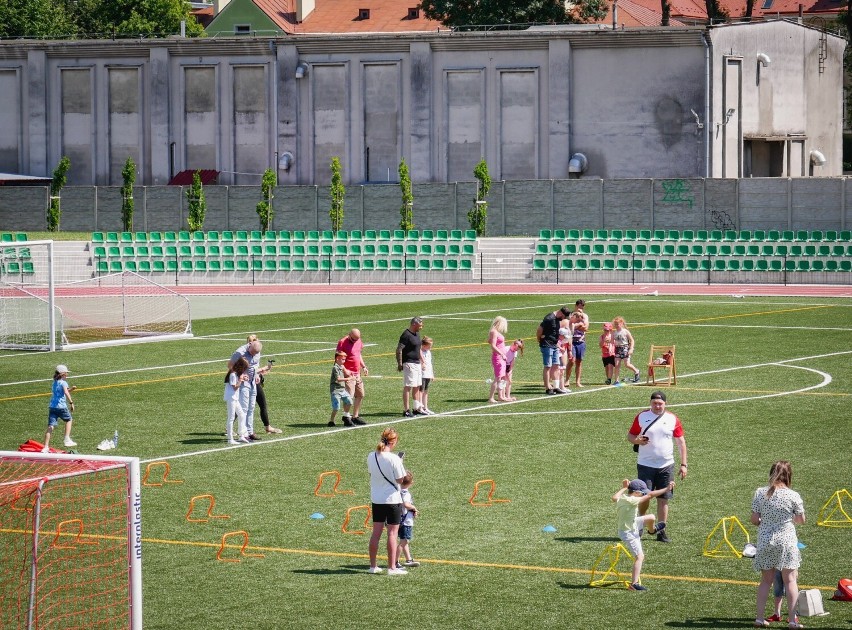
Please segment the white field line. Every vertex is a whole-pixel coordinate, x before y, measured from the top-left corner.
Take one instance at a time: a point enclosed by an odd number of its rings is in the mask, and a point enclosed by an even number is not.
[[[852,351],[844,351],[835,353],[727,368],[679,376],[686,378],[733,371],[773,366],[794,368],[816,373],[822,377],[822,381],[817,384],[791,391],[757,395],[727,400],[714,400],[670,405],[671,408],[680,407],[726,404],[793,395],[825,387],[832,382],[831,376],[824,372],[811,368],[789,364],[797,362],[848,354]],[[499,408],[540,400],[553,399],[591,393],[612,388],[611,386],[583,390],[557,396],[547,395],[494,405],[490,404],[477,406],[425,416],[418,416],[381,422],[380,425],[391,425],[414,421],[420,423],[433,418],[490,416],[495,414],[475,414],[471,413],[479,410]],[[274,438],[255,443],[221,447],[139,461],[142,463],[179,459],[203,455],[239,448],[255,448],[264,445],[331,435],[345,431],[364,429],[368,430],[376,428],[376,424],[361,426],[347,427],[278,438]],[[635,411],[646,406],[633,406],[633,407],[567,410],[544,412],[513,412],[509,414],[503,412],[498,415],[542,415],[576,413],[592,413],[614,411]]]

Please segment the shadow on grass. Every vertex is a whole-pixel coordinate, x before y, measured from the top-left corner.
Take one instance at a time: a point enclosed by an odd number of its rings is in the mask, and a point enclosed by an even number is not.
[[[615,542],[619,541],[619,537],[597,537],[591,536],[587,537],[577,536],[572,537],[556,537],[555,540],[560,541],[572,543],[589,542]]]
[[[224,439],[224,435],[220,433],[208,433],[188,433],[187,436],[191,436],[186,439],[179,440],[179,443],[191,445],[192,444],[208,444],[221,443]],[[196,436],[198,437],[191,437]]]
[[[682,621],[676,621],[666,622],[664,625],[668,627],[679,628],[732,628],[753,627],[753,620],[743,620],[740,618],[727,618],[704,617],[695,619],[686,619]]]
[[[311,575],[344,575],[359,574],[363,573],[366,574],[367,572],[364,566],[345,566],[335,569],[296,569],[292,571],[293,573]]]
[[[573,584],[562,582],[558,582],[558,587],[568,590],[582,590],[595,588],[588,585],[590,584]]]

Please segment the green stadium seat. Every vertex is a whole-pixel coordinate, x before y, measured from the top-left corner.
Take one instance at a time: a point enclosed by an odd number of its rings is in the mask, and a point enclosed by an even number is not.
[[[623,236],[623,240],[633,241],[638,239],[638,231],[634,229],[629,230],[625,230]]]
[[[752,230],[750,241],[755,241],[762,242],[766,240],[766,232],[762,230]]]
[[[545,243],[539,243],[536,245],[535,254],[538,255],[546,255],[554,249],[552,248],[559,248],[560,252],[552,252],[555,253],[561,253],[561,245],[556,244],[549,246]]]
[[[192,249],[190,245],[181,245],[177,248],[178,252],[178,256],[185,258],[192,256]]]
[[[579,243],[577,247],[577,254],[584,256],[590,256],[591,254],[592,247],[591,243]]]
[[[773,243],[781,239],[781,235],[780,231],[776,230],[769,230],[766,234],[765,240]]]
[[[709,240],[712,242],[719,242],[723,240],[724,235],[721,230],[711,230],[709,236]]]
[[[704,242],[709,240],[709,230],[697,230],[695,233],[694,241]]]
[[[567,237],[566,230],[562,229],[556,229],[553,233],[553,239],[556,240],[566,240]]]
[[[222,263],[218,260],[207,260],[208,267],[209,272],[221,272],[222,268]]]
[[[102,246],[97,246],[93,248],[93,256],[96,258],[105,258],[107,254],[106,251],[106,247]]]
[[[620,254],[623,255],[629,256],[633,255],[634,251],[634,245],[631,243],[622,243],[620,246]]]
[[[119,236],[118,232],[107,232],[106,235],[106,243],[110,244],[114,244],[119,242]]]
[[[376,261],[371,258],[362,259],[362,269],[365,271],[374,271],[376,268]]]
[[[121,261],[110,261],[109,265],[110,273],[119,273],[123,271],[123,266]]]
[[[810,271],[810,261],[806,260],[799,260],[795,262],[795,271],[806,272]],[[788,261],[789,264],[795,261]]]
[[[549,270],[556,270],[558,267],[558,262],[559,262],[557,258],[550,258],[546,260],[546,269]]]
[[[406,239],[409,240],[420,240],[420,234],[419,230],[411,229],[413,230],[408,230],[406,234]]]
[[[681,258],[676,258],[671,261],[671,269],[675,271],[684,271],[686,267],[686,261]]]
[[[842,257],[847,255],[846,250],[846,246],[842,245],[835,245],[830,247],[830,255],[834,257]]]
[[[189,231],[179,231],[177,234],[177,241],[180,242],[188,242],[191,240],[191,236]]]
[[[733,246],[729,244],[722,244],[718,246],[718,255],[726,257],[731,256],[733,252]]]
[[[765,258],[761,258],[755,261],[755,267],[754,265],[755,270],[763,272],[765,271],[769,271],[769,259]]]
[[[815,246],[816,250],[816,256],[824,258],[831,256],[832,247],[827,244],[821,244]]]
[[[824,232],[823,238],[823,242],[832,242],[837,241],[838,237],[838,231],[829,230]]]
[[[262,271],[263,269],[263,260],[259,259],[252,259],[251,262],[251,269],[254,271]]]
[[[465,230],[463,235],[463,239],[469,241],[474,241],[477,239],[477,235],[476,230],[468,229],[469,230]]]
[[[539,233],[539,240],[550,240],[552,237],[552,231],[548,229],[542,229]]]
[[[588,270],[588,259],[578,259],[574,261],[574,268],[579,271],[584,271]]]
[[[373,243],[365,242],[362,247],[362,251],[363,255],[368,256],[375,256],[377,253],[377,246]]]
[[[686,271],[698,271],[701,261],[695,258],[686,260]]]
[[[785,256],[789,255],[790,246],[783,244],[779,244],[775,246],[775,250],[774,255],[777,256]]]
[[[275,243],[267,243],[262,246],[263,252],[263,256],[268,257],[275,257],[278,255],[278,251],[277,247]]]
[[[194,263],[194,270],[197,272],[207,272],[207,260],[196,260]]]
[[[647,255],[648,253],[649,244],[645,243],[637,243],[634,248],[634,254],[641,256]]]
[[[318,242],[320,239],[320,231],[316,230],[310,230],[305,232],[304,240],[311,242]]]
[[[331,271],[333,266],[331,260],[327,258],[319,259],[319,266],[320,270],[325,271]]]
[[[726,262],[726,270],[731,271],[739,271],[741,268],[741,261],[736,258],[729,258]]]
[[[596,256],[600,256],[605,254],[605,245],[602,243],[592,243],[592,255]]]
[[[162,233],[162,238],[163,242],[168,243],[177,243],[177,233],[173,231],[166,231]]]
[[[233,232],[233,240],[237,243],[244,243],[248,242],[249,238],[249,232],[245,230],[238,230]]]
[[[153,260],[152,263],[152,271],[156,273],[163,273],[166,271],[165,262],[161,260]]]
[[[753,271],[754,269],[754,260],[752,259],[745,259],[741,261],[741,269],[744,271]]]
[[[278,268],[276,259],[270,258],[261,261],[254,261],[257,262],[262,262],[264,271],[277,271],[277,267]]]
[[[788,230],[782,231],[779,240],[786,242],[790,242],[794,241],[795,237],[795,232]]]
[[[839,268],[838,261],[833,259],[828,260],[824,261],[825,271],[836,272]]]
[[[419,246],[419,255],[423,256],[432,257],[432,245],[428,243],[424,243]]]
[[[433,241],[435,238],[435,232],[432,230],[423,230],[420,234],[420,240],[427,241]]]
[[[429,268],[433,271],[444,271],[444,260],[440,258],[430,260],[431,267]]]
[[[794,232],[793,242],[806,242],[809,240],[810,234],[808,230],[798,230]]]
[[[319,241],[331,241],[335,240],[335,232],[331,230],[324,230],[319,233]]]
[[[180,261],[180,271],[191,272],[193,269],[193,261],[191,260],[185,259]]]
[[[616,241],[620,241],[624,239],[624,231],[616,229],[609,231],[608,240]]]
[[[790,245],[788,255],[794,257],[799,257],[803,255],[804,246],[800,245]]]
[[[436,233],[436,240],[443,240],[445,241],[449,239],[449,232],[446,230],[437,230]]]
[[[843,230],[838,233],[837,241],[842,242],[847,242],[852,241],[852,231],[848,230]]]
[[[464,236],[464,234],[462,230],[451,230],[450,233],[450,240],[453,241],[459,241],[463,240]]]
[[[822,242],[824,237],[823,231],[816,230],[809,232],[807,240],[809,242]]]
[[[109,273],[109,266],[108,262],[104,260],[98,261],[96,266],[98,273]],[[7,270],[9,273],[13,273],[13,265],[17,267],[18,263],[10,262],[7,266]]]
[[[282,241],[288,242],[294,239],[291,231],[287,230],[280,230],[278,233],[277,240]]]
[[[647,254],[651,256],[655,256],[658,257],[662,255],[662,245],[658,243],[649,243]]]
[[[713,262],[713,271],[726,271],[726,261],[723,259],[715,259]]]
[[[703,256],[705,252],[704,245],[698,244],[694,244],[689,247],[689,254],[687,255],[699,257]]]
[[[388,269],[394,271],[401,271],[403,268],[403,263],[402,259],[397,258],[393,258],[389,260],[379,260],[379,269]],[[388,267],[384,267],[383,263],[387,263]]]
[[[98,244],[105,243],[105,236],[103,232],[93,232],[92,235],[91,242]],[[13,242],[14,238],[11,233],[3,232],[2,235],[2,242]]]
[[[563,246],[562,253],[566,255],[576,255],[578,251],[578,244],[573,242],[566,242]]]
[[[194,242],[202,242],[206,241],[206,234],[202,231],[193,231],[191,234],[191,240]]]
[[[776,259],[770,261],[770,270],[778,272],[782,271],[784,268],[784,261]]]
[[[559,266],[560,270],[567,271],[572,271],[574,268],[574,261],[569,258],[564,258],[560,261]]]
[[[119,242],[123,244],[132,244],[134,240],[134,234],[131,232],[121,232],[119,236]]]
[[[606,245],[606,254],[609,256],[618,256],[620,249],[619,243],[614,242]]]
[[[670,259],[665,258],[657,261],[657,269],[661,271],[670,271],[672,266]]]
[[[737,235],[736,240],[739,241],[752,241],[752,235],[750,230],[740,230]]]
[[[686,241],[690,242],[695,240],[695,234],[693,230],[683,230],[680,234],[679,241]]]
[[[133,252],[133,258],[150,258],[150,250],[149,246],[145,245],[138,245],[132,248]]]
[[[818,259],[810,261],[810,271],[815,272],[820,272],[825,271],[825,266],[824,261]]]
[[[742,244],[736,244],[731,246],[731,251],[734,256],[742,257],[746,255],[746,245]]]
[[[374,241],[378,239],[378,235],[376,230],[364,230],[362,240],[367,241]]]
[[[595,239],[598,240],[602,240],[604,241],[609,240],[609,231],[605,229],[600,229],[595,232]]]
[[[431,270],[430,261],[427,259],[420,259],[416,262],[418,263],[417,268],[418,270],[423,271],[427,271]]]
[[[575,240],[573,241],[579,240],[581,235],[580,230],[576,229],[570,229],[567,231],[566,238],[568,240]]]
[[[380,241],[390,241],[392,237],[392,232],[389,230],[379,230],[376,238]]]
[[[152,270],[152,265],[151,261],[147,260],[138,261],[138,273],[150,273]]]
[[[580,234],[580,240],[591,241],[595,239],[596,234],[595,230],[589,229],[583,229]]]
[[[666,233],[666,240],[672,241],[676,241],[681,240],[680,238],[680,234],[679,230],[668,230]]]
[[[733,230],[727,230],[723,232],[722,242],[734,242],[738,240],[739,235],[737,231]]]
[[[290,240],[303,242],[307,240],[307,232],[303,230],[296,230],[291,232],[292,239]]]
[[[242,272],[246,272],[250,270],[249,261],[244,259],[236,260],[236,271]]]
[[[673,257],[676,253],[676,245],[672,243],[665,243],[662,247],[662,255],[668,257]]]
[[[666,240],[667,234],[665,230],[654,230],[651,235],[651,239],[649,240],[656,241],[661,241]]]
[[[213,243],[217,243],[221,240],[221,236],[219,231],[208,231],[205,235],[205,241]]]
[[[416,271],[417,267],[417,261],[414,259],[406,259],[404,262],[404,266],[406,270]]]
[[[230,243],[234,242],[234,232],[229,230],[223,230],[220,235],[220,241]]]
[[[207,257],[207,252],[205,245],[193,245],[192,248],[192,256],[199,257]]]
[[[651,230],[640,230],[637,239],[641,241],[650,241],[652,237],[652,233]]]
[[[775,255],[775,246],[772,244],[765,244],[759,247],[760,254],[759,255],[763,257],[771,257]]]
[[[654,258],[647,258],[642,261],[642,269],[646,271],[656,271],[658,267],[658,259]]]
[[[472,271],[472,261],[468,259],[463,259],[459,261],[460,270],[465,271]]]
[[[352,256],[360,257],[363,252],[361,243],[349,243],[349,245],[344,247],[345,255]]]
[[[623,258],[616,261],[616,270],[621,271],[626,271],[630,269],[630,265],[631,261]]]
[[[107,248],[107,253],[108,257],[113,258],[121,258],[121,249],[117,246],[112,246]]]

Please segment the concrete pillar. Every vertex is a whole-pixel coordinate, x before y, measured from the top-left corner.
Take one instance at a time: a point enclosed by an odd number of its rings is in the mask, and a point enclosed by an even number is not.
[[[298,144],[299,114],[299,88],[302,82],[310,81],[309,75],[296,80],[296,69],[299,63],[298,50],[294,44],[278,44],[276,52],[277,76],[276,95],[277,101],[276,124],[277,128],[276,151],[280,162],[282,156],[288,152],[294,157],[289,171],[285,171],[276,165],[279,185],[300,183],[299,173],[304,173],[306,178],[310,176],[311,170],[308,155],[300,153]]]
[[[571,87],[571,46],[569,40],[553,39],[549,42],[548,63],[548,98],[549,108],[548,133],[542,140],[547,146],[548,165],[544,172],[544,178],[563,179],[568,178],[568,164],[571,156],[570,141],[570,130],[571,111],[570,107]]]
[[[149,66],[150,78],[148,85],[148,99],[150,110],[150,136],[149,141],[151,184],[156,185],[163,185],[168,183],[170,175],[170,144],[175,141],[175,174],[181,170],[182,161],[179,157],[183,144],[180,138],[173,137],[170,130],[170,56],[167,48],[163,46],[150,48]]]
[[[433,144],[432,129],[433,61],[431,47],[428,42],[413,42],[410,47],[410,83],[411,99],[410,122],[410,144],[411,148],[410,173],[413,181],[422,182],[434,181],[432,166],[432,148]]]
[[[52,170],[48,164],[47,104],[46,97],[47,71],[46,52],[42,50],[29,50],[27,54],[26,82],[27,86],[27,103],[26,107],[29,142],[29,158],[27,166],[28,174],[48,177],[52,176]]]

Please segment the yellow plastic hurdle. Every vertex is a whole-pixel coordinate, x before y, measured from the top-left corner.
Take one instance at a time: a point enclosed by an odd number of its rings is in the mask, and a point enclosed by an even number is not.
[[[621,542],[614,544],[608,545],[597,558],[592,568],[589,587],[607,587],[620,584],[629,589],[631,582],[633,557]],[[631,563],[626,572],[618,571],[618,565],[624,556]],[[606,570],[602,574],[600,570],[602,565],[606,566]]]
[[[142,480],[142,485],[150,487],[159,487],[169,483],[177,484],[185,482],[182,480],[171,480],[168,478],[170,474],[170,466],[168,462],[164,461],[157,461],[148,464]],[[163,467],[163,474],[162,481],[158,483],[148,481],[150,475],[153,469]]]
[[[483,479],[475,482],[475,484],[473,493],[469,500],[469,503],[474,506],[490,506],[497,503],[509,503],[510,499],[494,499],[493,496],[496,490],[496,482],[492,479]],[[485,501],[479,500],[477,502],[477,497],[479,493],[480,485],[484,484],[491,484]]]
[[[344,533],[360,535],[366,533],[368,524],[369,524],[371,516],[371,505],[362,505],[358,506],[348,507],[342,527],[343,534]],[[365,509],[366,510],[366,514],[363,526],[363,529],[353,530],[349,530],[348,528],[352,513],[353,511]]]
[[[243,530],[223,533],[221,544],[216,556],[217,560],[224,562],[240,562],[242,557],[253,557],[262,558],[266,556],[263,554],[246,553],[246,549],[248,545],[249,538],[247,532]],[[237,535],[243,535],[243,542],[240,549],[239,557],[235,558],[223,558],[222,554],[226,547],[226,538]]]
[[[852,527],[852,517],[849,516],[852,511],[852,496],[847,489],[842,489],[835,492],[832,496],[821,509],[818,516],[817,525],[827,527],[834,527],[839,528],[848,527]],[[846,518],[837,520],[833,518],[838,511]],[[845,509],[843,502],[844,496],[847,501],[847,506]]]
[[[189,522],[206,522],[210,519],[229,519],[230,515],[216,515],[212,514],[215,504],[215,499],[213,495],[208,494],[194,496],[190,499],[188,511],[186,515],[186,520]],[[207,499],[209,502],[206,514],[206,518],[197,518],[191,517],[194,509],[196,500],[200,500],[201,499]]]
[[[750,543],[750,537],[748,532],[736,516],[722,517],[707,537],[703,548],[702,555],[707,557],[718,558],[732,557],[741,558],[743,554],[739,549],[732,544],[731,537],[735,530],[736,525],[746,537],[746,544]],[[715,544],[711,544],[715,535],[721,530],[721,536]]]
[[[342,477],[340,472],[336,470],[322,472],[319,476],[318,482],[314,492],[315,496],[328,498],[337,495],[353,495],[355,490],[338,490],[338,487],[341,482]],[[325,477],[333,476],[335,479],[331,492],[320,493]]]

